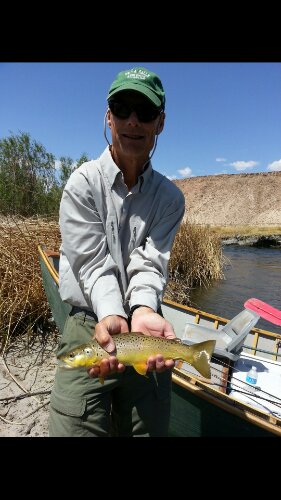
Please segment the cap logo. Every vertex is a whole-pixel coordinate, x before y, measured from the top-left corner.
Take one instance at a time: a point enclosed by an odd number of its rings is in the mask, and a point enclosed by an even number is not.
[[[125,73],[126,78],[131,79],[145,80],[150,77],[150,74],[147,72],[143,70],[138,70],[134,69],[126,72]]]

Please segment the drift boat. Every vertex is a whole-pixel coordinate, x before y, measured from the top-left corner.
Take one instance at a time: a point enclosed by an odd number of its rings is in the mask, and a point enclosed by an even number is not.
[[[260,329],[253,326],[259,321],[259,314],[245,308],[234,318],[230,320],[190,307],[181,305],[169,300],[163,300],[162,309],[164,317],[172,323],[177,336],[189,344],[210,339],[216,339],[216,347],[211,360],[211,379],[204,379],[190,364],[178,362],[172,373],[172,402],[169,436],[184,437],[201,437],[205,436],[226,437],[240,437],[281,436],[281,334]],[[38,248],[44,288],[54,320],[60,332],[62,332],[66,318],[71,309],[70,305],[61,301],[58,287],[59,253],[46,249],[40,244]],[[247,373],[254,365],[258,376],[256,386],[246,382]]]

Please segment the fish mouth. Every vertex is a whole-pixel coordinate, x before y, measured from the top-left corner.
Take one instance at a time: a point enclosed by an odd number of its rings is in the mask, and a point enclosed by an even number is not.
[[[72,367],[70,366],[65,362],[61,360],[58,360],[57,367],[60,369],[71,369]]]

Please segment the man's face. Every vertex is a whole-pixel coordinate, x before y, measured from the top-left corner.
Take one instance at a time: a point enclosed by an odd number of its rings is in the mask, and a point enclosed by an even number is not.
[[[116,152],[118,158],[127,157],[146,161],[154,145],[155,135],[163,130],[165,114],[161,114],[155,113],[155,109],[150,100],[138,92],[128,91],[123,91],[113,96],[112,99],[116,104],[110,105],[111,109],[108,113],[108,124],[111,130],[113,150]],[[152,121],[140,121],[148,119],[152,117]]]

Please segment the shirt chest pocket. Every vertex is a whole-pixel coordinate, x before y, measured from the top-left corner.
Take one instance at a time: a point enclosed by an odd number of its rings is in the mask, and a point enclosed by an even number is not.
[[[134,218],[130,223],[130,230],[129,249],[129,253],[130,253],[136,248],[141,245],[142,241],[142,237],[143,229],[141,222],[137,219]]]
[[[107,241],[110,253],[113,255],[115,254],[118,237],[118,229],[116,221],[116,218],[112,216],[107,217],[106,226],[106,231]]]

